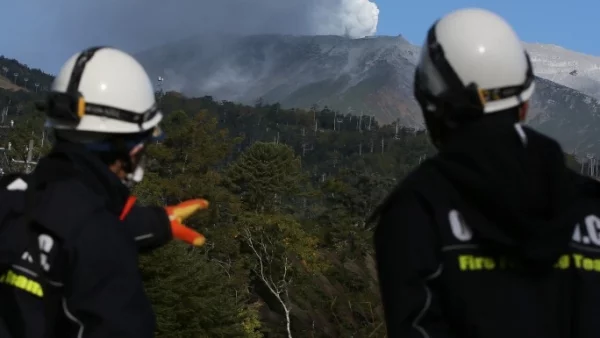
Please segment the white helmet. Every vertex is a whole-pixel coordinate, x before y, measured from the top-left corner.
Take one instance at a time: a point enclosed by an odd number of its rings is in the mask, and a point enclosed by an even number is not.
[[[487,10],[470,8],[454,11],[433,24],[422,49],[420,61],[415,76],[415,94],[425,114],[441,110],[438,114],[460,114],[468,112],[471,116],[492,113],[516,107],[529,100],[534,91],[534,76],[530,60],[520,40],[509,24],[501,17]]]
[[[63,66],[53,82],[46,109],[48,117],[46,125],[51,128],[58,130],[67,130],[108,134],[120,134],[143,133],[154,129],[162,119],[162,113],[156,108],[155,95],[152,83],[144,69],[132,56],[122,51],[107,47],[95,47],[73,55]]]

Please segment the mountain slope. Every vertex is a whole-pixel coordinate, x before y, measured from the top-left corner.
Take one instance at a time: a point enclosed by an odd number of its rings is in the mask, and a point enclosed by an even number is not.
[[[0,88],[14,91],[17,90],[24,90],[23,88],[18,86],[13,83],[8,79],[5,77],[0,75]]]
[[[335,36],[295,36],[261,35],[257,36],[219,38],[215,37],[200,37],[177,42],[139,54],[139,58],[152,75],[165,77],[165,89],[178,90],[190,95],[211,95],[216,98],[251,103],[260,97],[269,102],[279,102],[288,107],[309,107],[314,104],[331,107],[345,113],[348,109],[356,113],[373,114],[380,122],[389,123],[398,119],[403,126],[423,128],[423,120],[412,93],[413,74],[420,49],[401,37],[381,37],[358,39],[351,39]],[[559,139],[567,151],[587,151],[600,153],[600,122],[597,117],[598,101],[575,90],[538,77],[538,88],[533,98],[529,124]],[[561,63],[550,64],[551,57],[542,53],[532,52],[537,68],[544,66],[546,76]],[[591,60],[587,68],[592,75]]]
[[[532,103],[531,112],[528,123],[540,131],[556,138],[568,152],[580,154],[592,153],[600,155],[600,104],[597,100],[570,88],[558,85],[550,81],[538,78],[536,83],[537,87]]]
[[[531,57],[536,75],[571,88],[575,89],[593,97],[600,99],[600,57],[588,55],[569,50],[556,45],[533,43],[535,44],[526,43],[525,46]]]

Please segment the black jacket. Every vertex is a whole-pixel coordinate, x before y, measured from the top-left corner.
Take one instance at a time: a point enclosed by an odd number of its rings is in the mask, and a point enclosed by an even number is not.
[[[556,142],[530,129],[496,121],[486,120],[465,128],[434,157],[421,165],[390,195],[377,212],[379,222],[374,235],[379,279],[389,338],[494,338],[498,337],[591,338],[600,336],[597,324],[600,311],[600,216],[600,196],[597,182],[574,173],[566,167],[561,149]]]
[[[9,329],[14,337],[40,337],[46,323],[46,329],[53,333],[53,337],[154,337],[155,320],[151,305],[145,294],[138,266],[138,251],[159,246],[171,239],[168,216],[162,208],[134,207],[124,222],[119,217],[130,192],[105,165],[80,146],[72,144],[58,144],[48,157],[41,160],[34,173],[34,184],[39,185],[35,206],[31,213],[40,245],[42,266],[47,267],[45,280],[40,278],[30,254],[35,251],[30,246],[0,284],[1,308],[0,334]],[[10,207],[0,209],[0,222],[18,222],[11,212],[21,213],[25,211],[24,193],[15,192],[10,203]],[[142,239],[136,244],[135,237]]]

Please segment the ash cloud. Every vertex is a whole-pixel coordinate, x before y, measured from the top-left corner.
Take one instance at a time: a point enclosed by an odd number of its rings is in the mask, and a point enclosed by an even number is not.
[[[154,0],[114,0],[92,1],[70,0],[22,0],[8,2],[2,11],[10,20],[0,20],[0,27],[4,36],[1,54],[22,60],[31,65],[52,73],[57,72],[61,64],[72,54],[83,48],[93,45],[112,45],[133,53],[168,42],[200,34],[247,34],[270,33],[319,35],[323,34],[344,35],[354,38],[359,38],[376,34],[379,11],[375,3],[370,0]]]

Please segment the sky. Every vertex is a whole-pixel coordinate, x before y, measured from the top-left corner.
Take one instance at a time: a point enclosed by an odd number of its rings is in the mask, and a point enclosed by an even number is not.
[[[411,5],[407,6],[405,1],[395,0],[377,0],[376,2],[380,10],[378,34],[389,35],[401,35],[411,42],[419,45],[423,42],[427,29],[436,19],[453,10],[466,7],[479,7],[493,11],[505,18],[513,27],[523,41],[533,43],[537,42],[554,44],[583,53],[600,56],[600,22],[598,14],[600,7],[600,1],[596,0],[412,0]]]
[[[453,10],[464,7],[482,7],[496,12],[507,19],[524,41],[555,44],[581,52],[600,56],[600,21],[597,16],[600,6],[600,1],[596,0],[419,0],[200,0],[51,0],[4,1],[0,10],[0,54],[16,59],[31,66],[55,74],[66,59],[75,52],[93,45],[111,45],[133,53],[171,41],[204,33],[225,32],[234,33],[345,34],[355,37],[375,34],[382,35],[401,35],[411,42],[420,45],[428,28],[436,19]]]

